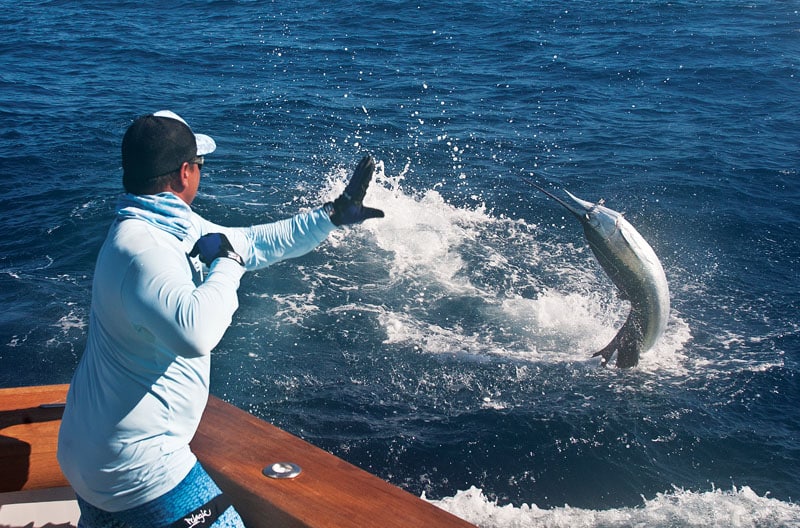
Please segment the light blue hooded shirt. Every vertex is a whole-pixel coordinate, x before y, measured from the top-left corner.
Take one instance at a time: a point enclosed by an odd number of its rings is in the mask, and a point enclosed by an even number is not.
[[[146,196],[124,195],[118,205],[116,218],[98,255],[93,283],[90,322],[86,347],[72,380],[59,436],[58,461],[76,493],[94,506],[111,512],[125,510],[148,502],[171,490],[187,475],[197,460],[189,447],[208,399],[211,350],[219,343],[238,306],[237,289],[244,271],[258,269],[288,258],[296,257],[315,249],[335,227],[322,208],[277,222],[244,228],[226,228],[204,220],[173,193]],[[212,232],[223,232],[244,260],[245,268],[229,258],[216,258],[205,276],[199,260],[187,257],[198,238]]]

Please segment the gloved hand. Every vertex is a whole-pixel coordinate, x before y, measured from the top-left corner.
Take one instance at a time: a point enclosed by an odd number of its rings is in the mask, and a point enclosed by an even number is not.
[[[364,156],[356,167],[350,181],[342,194],[335,201],[325,204],[325,208],[329,214],[332,222],[337,226],[359,223],[367,219],[384,217],[384,211],[377,209],[363,206],[362,202],[375,169],[375,163],[371,156]]]
[[[212,262],[218,258],[229,258],[244,266],[243,258],[235,252],[227,237],[221,233],[211,233],[201,237],[195,244],[189,254],[190,258],[199,256],[200,260],[207,266],[211,266]]]

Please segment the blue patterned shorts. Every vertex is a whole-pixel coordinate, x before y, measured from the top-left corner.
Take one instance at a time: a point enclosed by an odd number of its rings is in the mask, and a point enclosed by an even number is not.
[[[77,498],[81,513],[77,528],[155,528],[159,527],[208,528],[244,528],[244,524],[235,509],[223,499],[222,492],[198,462],[189,473],[175,488],[156,499],[136,507],[118,512],[107,512],[91,505],[79,497]]]

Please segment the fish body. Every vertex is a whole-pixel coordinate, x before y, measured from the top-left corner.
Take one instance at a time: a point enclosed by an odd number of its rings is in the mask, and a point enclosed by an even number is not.
[[[611,342],[593,356],[602,356],[602,362],[605,366],[616,352],[616,367],[632,367],[638,364],[640,354],[652,348],[663,334],[669,317],[670,307],[669,288],[663,268],[653,249],[631,224],[618,212],[604,206],[602,201],[595,203],[585,201],[565,191],[573,203],[566,202],[537,185],[532,184],[538,189],[557,201],[580,220],[587,242],[601,266],[618,289],[621,298],[629,302],[631,309],[627,319]]]

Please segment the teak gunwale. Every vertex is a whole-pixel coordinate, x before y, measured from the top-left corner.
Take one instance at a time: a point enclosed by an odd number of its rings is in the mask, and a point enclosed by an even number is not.
[[[395,528],[417,526],[452,528],[465,528],[473,525],[334,456],[212,395],[192,444],[192,448],[206,469],[230,497],[248,527],[366,527]],[[0,491],[10,491],[55,488],[69,485],[58,467],[55,456],[61,409],[49,405],[64,402],[68,385],[43,386],[0,389],[0,466],[11,469],[0,480]],[[263,468],[278,462],[293,462],[303,469],[296,479],[271,479],[262,474]]]

